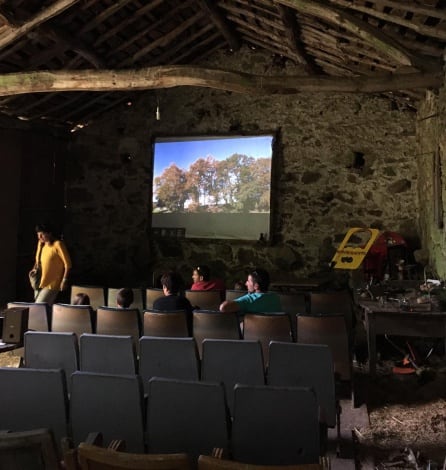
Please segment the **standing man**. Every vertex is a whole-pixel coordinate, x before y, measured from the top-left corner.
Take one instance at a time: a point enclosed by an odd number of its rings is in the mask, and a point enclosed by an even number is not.
[[[247,288],[248,293],[231,301],[224,301],[220,306],[220,311],[225,312],[256,313],[265,313],[282,312],[282,308],[279,296],[273,292],[268,292],[270,280],[268,272],[262,268],[257,268],[248,274],[247,280],[245,284]]]

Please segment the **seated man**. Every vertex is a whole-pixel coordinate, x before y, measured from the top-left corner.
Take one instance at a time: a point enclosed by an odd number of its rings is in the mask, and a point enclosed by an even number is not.
[[[208,266],[204,265],[201,265],[193,269],[192,280],[193,278],[193,283],[190,290],[219,290],[221,294],[221,298],[224,299],[226,287],[222,279],[210,279],[210,270]]]
[[[188,299],[181,295],[180,292],[184,285],[183,279],[179,273],[172,271],[165,273],[161,276],[161,282],[164,296],[156,299],[153,304],[153,309],[163,311],[173,311],[184,310],[186,314],[190,333],[192,330],[192,316],[193,308]]]
[[[120,308],[129,308],[133,302],[134,301],[134,297],[133,290],[130,288],[123,288],[118,291],[116,299],[117,306]]]
[[[248,293],[231,301],[224,301],[220,306],[220,311],[225,312],[256,313],[264,313],[281,312],[282,308],[279,296],[273,292],[268,292],[267,293],[270,281],[268,271],[258,268],[248,274],[246,285]]]

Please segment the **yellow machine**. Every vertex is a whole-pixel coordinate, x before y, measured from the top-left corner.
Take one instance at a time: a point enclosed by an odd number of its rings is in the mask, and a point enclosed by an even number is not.
[[[344,238],[332,260],[332,264],[335,269],[349,269],[353,270],[359,267],[378,236],[381,230],[370,228],[350,228]]]

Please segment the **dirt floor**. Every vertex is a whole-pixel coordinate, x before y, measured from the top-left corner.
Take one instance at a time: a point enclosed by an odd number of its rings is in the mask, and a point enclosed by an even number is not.
[[[426,359],[422,359],[416,373],[406,375],[393,373],[392,368],[396,365],[401,365],[401,354],[383,358],[379,363],[376,378],[370,378],[364,365],[355,365],[355,378],[356,400],[367,404],[370,421],[370,427],[355,431],[357,461],[360,468],[385,469],[428,469],[446,469],[446,359],[443,354],[439,355],[433,353]]]

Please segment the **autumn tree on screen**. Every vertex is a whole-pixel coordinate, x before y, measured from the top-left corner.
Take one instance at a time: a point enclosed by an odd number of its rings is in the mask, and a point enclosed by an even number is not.
[[[187,169],[183,170],[172,164],[159,176],[155,178],[154,211],[183,211],[194,212],[210,210],[216,212],[269,212],[270,176],[271,158],[255,158],[240,154],[234,154],[223,160],[218,160],[211,156],[197,158]]]

